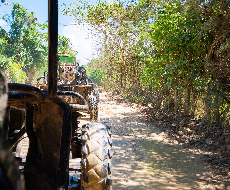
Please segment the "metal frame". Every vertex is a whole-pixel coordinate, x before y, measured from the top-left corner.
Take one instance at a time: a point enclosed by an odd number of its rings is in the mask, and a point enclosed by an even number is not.
[[[25,125],[18,134],[21,135],[26,131],[30,141],[28,153],[24,170],[26,185],[26,189],[68,189],[69,177],[69,157],[71,134],[71,122],[72,114],[70,105],[57,95],[57,72],[58,54],[57,56],[58,48],[58,0],[49,0],[48,6],[48,91],[43,91],[33,86],[24,84],[10,83],[8,85],[9,92],[8,105],[10,110],[10,106],[21,107],[26,110],[26,123]],[[35,131],[34,122],[37,118],[48,125],[41,128],[47,130],[57,130],[61,137],[58,141],[54,136],[50,136],[60,147],[59,152],[53,152],[53,158],[52,156],[52,152],[46,160],[46,154],[40,142],[42,142],[46,136],[40,134]],[[44,110],[49,109],[50,104],[56,115],[54,117],[60,116],[59,121],[60,125],[57,126],[46,118],[43,119],[41,115],[43,114]],[[50,160],[59,163],[57,168],[48,168],[40,167],[46,163],[50,163]],[[86,104],[78,93],[72,93],[70,94],[79,98]],[[71,93],[69,93],[58,92],[59,95],[66,95]],[[38,179],[34,179],[35,175]],[[40,112],[36,109],[41,109]]]

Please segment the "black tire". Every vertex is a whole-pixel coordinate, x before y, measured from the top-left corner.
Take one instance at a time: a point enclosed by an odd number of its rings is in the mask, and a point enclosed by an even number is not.
[[[90,95],[88,100],[89,104],[89,108],[90,118],[91,121],[97,121],[98,119],[98,106],[97,97],[92,95]]]
[[[111,134],[110,130],[108,126],[101,123],[94,123],[83,125],[82,130],[82,149],[81,172],[82,170],[81,179],[81,184],[84,190],[108,190],[112,189],[112,165],[111,161],[113,152],[112,151],[112,145]]]

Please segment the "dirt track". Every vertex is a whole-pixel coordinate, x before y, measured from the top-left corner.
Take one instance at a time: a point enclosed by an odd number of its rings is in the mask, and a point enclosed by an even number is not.
[[[152,123],[147,122],[140,113],[140,108],[135,104],[125,103],[125,101],[118,98],[112,98],[105,93],[100,93],[99,116],[99,120],[112,127],[113,135],[113,148],[114,152],[113,161],[113,190],[134,189],[145,190],[155,189],[159,190],[168,189],[217,189],[224,189],[224,187],[220,185],[214,187],[205,180],[209,168],[200,159],[200,150],[185,150],[178,142],[171,139],[163,132]]]
[[[118,97],[112,97],[105,93],[100,93],[99,114],[99,121],[111,126],[112,132],[113,148],[114,152],[113,161],[113,190],[129,190],[133,189],[144,190],[166,190],[180,190],[192,190],[197,189],[201,190],[226,189],[222,184],[216,184],[215,187],[209,183],[207,179],[208,167],[200,158],[201,153],[199,149],[195,149],[189,150],[185,149],[174,140],[169,138],[167,134],[161,131],[156,125],[145,120],[144,116],[142,116],[138,105],[127,103]],[[70,168],[80,168],[80,159],[70,159]],[[23,141],[22,152],[24,162],[28,146],[28,140],[27,138]],[[89,122],[88,117],[80,119],[80,125]],[[79,173],[70,171],[70,176],[78,178],[80,177]]]

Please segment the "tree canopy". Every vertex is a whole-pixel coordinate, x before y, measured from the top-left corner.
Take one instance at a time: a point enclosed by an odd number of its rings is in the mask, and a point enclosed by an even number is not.
[[[88,65],[90,75],[97,81],[103,81],[105,88],[121,94],[129,98],[130,100],[145,103],[152,102],[156,108],[169,110],[176,112],[181,112],[199,117],[204,116],[207,120],[215,122],[227,121],[227,115],[229,112],[229,47],[230,43],[229,36],[229,17],[230,5],[229,1],[219,0],[188,0],[184,1],[176,0],[168,0],[164,1],[154,0],[130,1],[120,1],[116,0],[111,2],[105,2],[99,1],[93,5],[79,1],[64,9],[62,13],[75,16],[77,22],[83,22],[90,25],[100,32],[103,36],[100,40],[103,48],[100,48],[100,57],[96,60],[92,60]]]
[[[7,22],[10,27],[9,32],[0,27],[0,68],[4,71],[7,78],[9,82],[27,83],[31,84],[34,79],[42,74],[46,70],[48,69],[48,35],[45,29],[48,27],[47,23],[43,24],[40,24],[34,12],[29,13],[20,3],[13,3],[12,8],[11,14],[2,16],[2,19]],[[76,56],[77,52],[73,50],[73,47],[70,41],[70,39],[59,35],[59,44],[58,46],[60,55],[64,53],[64,54],[72,56]]]

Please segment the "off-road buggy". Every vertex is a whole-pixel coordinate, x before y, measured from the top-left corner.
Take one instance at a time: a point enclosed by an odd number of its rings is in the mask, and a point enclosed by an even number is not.
[[[90,119],[93,121],[97,121],[98,117],[98,111],[99,93],[92,81],[88,78],[86,74],[86,70],[83,66],[79,66],[79,63],[75,63],[75,57],[61,56],[58,65],[58,78],[57,85],[58,95],[71,105],[75,105],[75,112],[81,111],[82,112],[86,112],[90,114]],[[44,72],[44,76],[37,78],[37,84],[33,85],[37,87],[42,90],[48,90],[48,82],[47,80],[48,76],[48,72]],[[86,100],[87,106],[85,103]],[[79,117],[79,112],[78,115]]]
[[[98,190],[107,189],[111,189],[112,180],[111,175],[112,166],[111,162],[112,154],[112,145],[110,128],[105,124],[94,122],[83,125],[79,133],[78,119],[81,115],[82,111],[89,112],[91,120],[97,120],[97,109],[94,105],[98,98],[97,93],[94,89],[90,81],[85,82],[84,73],[79,71],[77,65],[60,61],[60,65],[58,66],[57,46],[58,40],[58,0],[49,0],[49,17],[48,21],[49,25],[48,30],[49,42],[48,65],[48,72],[38,80],[38,84],[34,86],[23,84],[10,83],[5,85],[3,75],[0,75],[0,98],[1,102],[0,109],[0,189],[25,189],[29,190],[54,189],[69,189],[69,157],[71,149],[73,158],[81,158],[81,167],[74,171],[81,172],[80,183],[76,189],[83,189],[87,190],[94,189]],[[24,136],[26,133],[29,138],[29,146],[25,164],[21,158],[17,157],[18,162],[22,167],[20,171],[11,150],[13,150]],[[46,81],[43,83],[39,83],[42,78]]]

